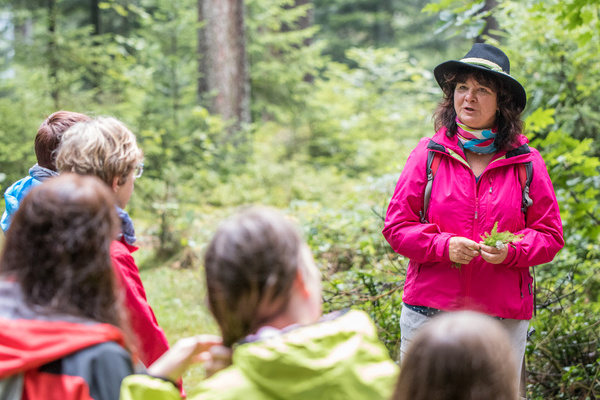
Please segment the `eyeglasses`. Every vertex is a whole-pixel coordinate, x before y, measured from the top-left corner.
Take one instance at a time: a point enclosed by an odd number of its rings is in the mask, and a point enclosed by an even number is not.
[[[133,177],[137,179],[138,178],[139,178],[143,175],[144,165],[143,163],[140,163],[135,166],[134,171]]]

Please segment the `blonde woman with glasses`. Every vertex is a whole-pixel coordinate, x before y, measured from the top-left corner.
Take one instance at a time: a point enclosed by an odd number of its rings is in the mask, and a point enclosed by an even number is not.
[[[144,287],[139,275],[139,271],[131,254],[139,248],[135,246],[136,239],[134,227],[131,219],[124,209],[129,201],[133,192],[135,179],[141,177],[143,170],[143,154],[137,145],[135,135],[122,123],[113,117],[99,117],[90,121],[78,123],[65,132],[57,156],[56,163],[60,172],[71,172],[80,174],[97,176],[111,188],[116,199],[117,211],[121,221],[121,231],[111,245],[111,255],[115,268],[125,292],[125,300],[129,313],[133,330],[139,341],[140,358],[144,365],[149,366],[169,348],[165,334],[158,324],[153,311],[147,300]]]

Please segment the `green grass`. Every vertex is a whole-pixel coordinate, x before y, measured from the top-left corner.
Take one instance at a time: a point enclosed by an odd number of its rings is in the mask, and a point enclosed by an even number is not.
[[[167,265],[141,270],[141,277],[145,287],[148,300],[154,311],[160,325],[165,332],[170,344],[174,344],[178,339],[202,333],[211,333],[218,334],[218,328],[205,304],[206,299],[203,272],[200,268],[190,269],[174,269]],[[185,388],[189,393],[202,380],[204,375],[202,366],[196,365],[188,369],[183,378]]]

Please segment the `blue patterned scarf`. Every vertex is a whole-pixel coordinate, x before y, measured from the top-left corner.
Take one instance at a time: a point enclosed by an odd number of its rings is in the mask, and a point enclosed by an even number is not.
[[[465,150],[466,149],[478,153],[493,153],[497,151],[495,144],[495,140],[498,130],[496,126],[491,129],[479,130],[473,129],[462,123],[457,116],[456,120],[457,126],[457,135]]]
[[[136,240],[135,231],[132,220],[126,211],[117,206],[116,209],[119,217],[121,221],[121,232],[118,238],[123,238],[127,244],[132,245],[134,244]]]
[[[58,172],[39,166],[37,163],[29,169],[29,175],[33,178],[41,182],[45,181],[49,178],[56,176],[58,176]]]

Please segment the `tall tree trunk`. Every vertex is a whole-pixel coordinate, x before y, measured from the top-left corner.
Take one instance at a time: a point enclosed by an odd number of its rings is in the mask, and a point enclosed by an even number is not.
[[[208,106],[205,98],[208,94],[209,91],[208,86],[207,72],[208,68],[208,40],[206,28],[206,18],[204,14],[204,2],[207,0],[197,0],[198,18],[199,27],[197,32],[198,36],[197,44],[198,66],[197,95],[198,102],[204,106]]]
[[[99,0],[90,0],[90,16],[91,22],[94,27],[94,35],[98,35],[101,34],[101,22],[100,15]]]
[[[56,5],[56,0],[48,0],[47,4],[48,18],[48,46],[47,50],[48,62],[48,66],[51,95],[54,105],[54,109],[57,110],[60,108],[59,93],[58,70],[59,68],[57,56],[56,34],[57,20],[57,15],[58,11]]]
[[[4,55],[11,63],[13,59],[20,60],[30,55],[24,48],[33,42],[34,34],[34,21],[30,16],[24,17],[15,17],[14,12],[11,17],[14,25],[14,39],[12,47],[14,54],[13,56]]]
[[[236,134],[240,129],[241,123],[250,122],[250,89],[245,39],[244,4],[243,0],[198,0],[198,20],[202,24],[198,32],[199,71],[198,88],[198,95],[210,111],[220,115],[232,124],[226,141],[236,145],[242,142],[243,138]]]
[[[381,14],[392,16],[394,12],[394,8],[391,0],[380,0],[376,2],[377,22],[374,27],[373,38],[374,36],[376,47],[381,47],[390,42],[393,35],[393,33],[390,21],[381,18]]]
[[[282,24],[281,31],[284,32],[288,32],[294,30],[302,30],[306,29],[310,27],[314,24],[314,13],[312,9],[304,16],[298,19],[292,27],[287,24]],[[295,0],[293,5],[285,5],[283,9],[290,9],[312,3],[312,0]],[[314,77],[308,74],[304,77],[304,81],[311,83],[314,81]],[[303,42],[303,46],[310,46],[312,43],[312,38],[306,38]]]
[[[482,31],[476,39],[475,42],[479,43],[483,43],[487,36],[496,40],[500,40],[500,36],[493,32],[499,30],[499,26],[498,21],[494,18],[493,14],[491,14],[485,18],[485,25]],[[498,4],[497,0],[486,0],[485,4],[480,13],[484,13],[492,11]]]

